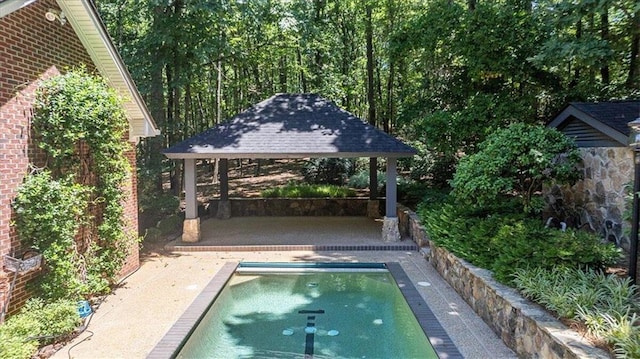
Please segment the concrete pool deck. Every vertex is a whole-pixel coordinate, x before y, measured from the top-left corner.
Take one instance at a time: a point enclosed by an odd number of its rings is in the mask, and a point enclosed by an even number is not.
[[[52,358],[145,358],[217,272],[228,262],[246,261],[263,262],[288,262],[311,261],[342,262],[398,262],[465,358],[517,358],[451,287],[440,276],[418,251],[392,251],[379,249],[348,251],[273,250],[244,252],[240,251],[214,252],[173,252],[153,255],[145,258],[140,269],[122,282],[121,286],[105,299],[91,318],[87,330],[56,353]],[[334,221],[327,219],[319,221],[324,231],[339,236],[335,244],[347,243],[351,240],[354,227],[347,221]],[[250,217],[242,220],[242,232],[251,229],[257,232],[256,238],[264,237],[264,233],[271,233],[260,220],[253,222]],[[305,234],[305,228],[291,238],[298,239],[294,244],[271,238],[267,245],[295,245],[310,240],[317,228]],[[246,239],[235,245],[256,245]],[[301,220],[291,217],[292,224]],[[285,227],[278,223],[280,230]]]

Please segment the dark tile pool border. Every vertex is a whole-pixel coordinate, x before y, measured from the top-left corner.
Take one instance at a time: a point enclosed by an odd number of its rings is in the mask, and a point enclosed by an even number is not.
[[[204,315],[206,311],[220,292],[239,265],[239,262],[228,262],[219,270],[182,315],[149,354],[146,359],[164,359],[173,358],[176,353]],[[399,262],[387,262],[385,264],[397,283],[402,293],[425,333],[431,339],[437,338],[439,340],[431,340],[433,346],[440,358],[454,359],[463,358],[451,339],[415,287]]]
[[[192,252],[216,251],[223,252],[245,252],[268,251],[418,251],[419,247],[414,243],[408,244],[369,245],[238,245],[226,246],[204,245],[180,244],[182,245],[168,245],[164,248],[171,251]]]
[[[400,263],[396,262],[387,262],[386,266],[394,278],[406,300],[426,335],[431,339],[431,343],[440,358],[455,359],[464,359],[464,358],[420,294],[402,267]]]
[[[146,359],[162,359],[173,358],[177,351],[199,322],[206,311],[225,285],[238,266],[239,262],[228,262],[219,270],[177,321],[173,325],[160,341],[148,355]]]

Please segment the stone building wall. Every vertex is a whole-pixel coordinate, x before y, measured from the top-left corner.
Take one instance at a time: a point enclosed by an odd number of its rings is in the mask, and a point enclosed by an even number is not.
[[[573,186],[561,186],[555,185],[545,189],[545,199],[548,206],[545,215],[545,220],[552,216],[559,221],[566,222],[569,226],[588,227],[609,241],[614,242],[621,247],[627,249],[629,244],[628,231],[629,223],[625,219],[625,211],[630,203],[626,198],[631,191],[633,180],[633,151],[626,147],[597,147],[595,148],[580,148],[583,165],[582,169],[584,178]]]

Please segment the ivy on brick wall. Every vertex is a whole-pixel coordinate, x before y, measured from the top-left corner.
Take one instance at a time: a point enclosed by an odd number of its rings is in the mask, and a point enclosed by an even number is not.
[[[89,74],[85,68],[79,68],[43,81],[36,92],[32,122],[34,140],[47,156],[46,168],[50,171],[52,180],[72,177],[74,183],[60,182],[60,186],[74,186],[78,184],[90,189],[86,213],[90,214],[90,221],[80,227],[73,243],[66,241],[45,244],[49,246],[65,246],[76,255],[67,259],[77,268],[83,268],[74,275],[87,286],[84,295],[106,290],[115,278],[127,255],[128,240],[135,233],[126,233],[123,205],[124,195],[122,190],[126,180],[131,174],[131,168],[125,154],[129,146],[126,140],[127,122],[120,98],[100,77]],[[19,226],[36,218],[32,217],[18,222]],[[42,203],[30,203],[46,210]],[[20,237],[27,243],[33,239]],[[23,190],[31,189],[23,186]]]

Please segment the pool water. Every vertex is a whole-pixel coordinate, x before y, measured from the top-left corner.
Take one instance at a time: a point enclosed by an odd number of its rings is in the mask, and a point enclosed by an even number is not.
[[[409,307],[392,276],[385,268],[353,268],[348,270],[341,268],[306,269],[298,268],[293,271],[282,269],[239,268],[231,277],[224,288],[177,355],[178,358],[417,358],[438,358],[428,339]]]

